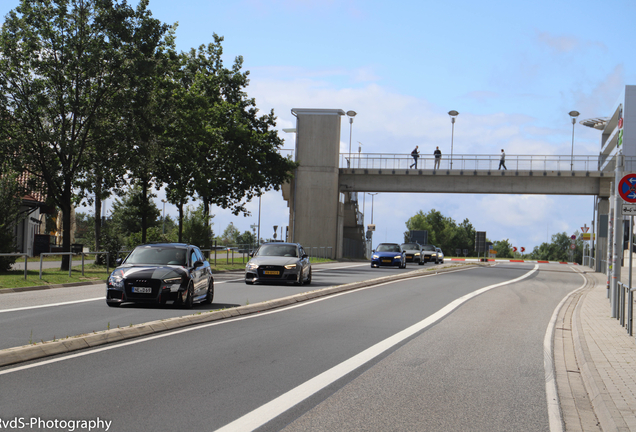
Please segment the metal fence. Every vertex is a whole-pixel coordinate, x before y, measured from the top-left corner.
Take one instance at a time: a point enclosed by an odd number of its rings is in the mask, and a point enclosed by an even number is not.
[[[617,302],[618,306],[618,311],[617,318],[622,326],[626,329],[629,335],[633,336],[633,293],[634,289],[619,281],[617,284],[617,291],[616,295],[618,296]]]
[[[613,171],[615,164],[614,159],[606,160],[600,155],[506,155],[505,165],[508,170],[520,171],[597,171],[601,170],[608,171]],[[409,169],[414,162],[413,157],[409,154],[393,154],[383,153],[349,154],[340,154],[340,168],[365,169]],[[451,157],[446,155],[441,158],[439,170],[467,170],[471,171],[480,170],[488,171],[498,169],[501,155],[469,154],[458,154]],[[418,157],[417,169],[434,170],[435,158],[431,155]],[[636,167],[636,157],[624,156],[625,167]]]

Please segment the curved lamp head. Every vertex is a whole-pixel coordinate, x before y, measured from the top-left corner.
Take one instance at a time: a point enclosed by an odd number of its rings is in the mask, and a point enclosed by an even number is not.
[[[358,114],[355,111],[351,110],[350,110],[346,112],[346,115],[350,117],[354,117]]]
[[[452,117],[456,117],[459,113],[459,112],[455,110],[452,110],[447,113]]]

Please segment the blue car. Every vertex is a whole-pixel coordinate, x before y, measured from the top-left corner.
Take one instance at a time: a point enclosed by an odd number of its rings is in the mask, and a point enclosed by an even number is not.
[[[377,249],[373,251],[371,262],[371,267],[390,266],[397,266],[400,268],[406,268],[406,254],[401,248],[400,244],[394,243],[382,243],[377,246]]]

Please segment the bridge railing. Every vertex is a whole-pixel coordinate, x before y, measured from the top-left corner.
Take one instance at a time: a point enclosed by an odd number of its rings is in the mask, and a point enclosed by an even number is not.
[[[612,171],[615,165],[604,160],[600,162],[599,155],[506,155],[505,165],[508,170],[539,171],[597,171],[601,170]],[[355,154],[341,153],[340,158],[340,168],[367,169],[409,169],[414,162],[413,157],[409,154],[367,153],[363,154]],[[438,170],[497,170],[500,162],[500,155],[471,154],[457,154],[452,156],[442,155]],[[433,155],[419,155],[417,169],[431,170],[435,169],[435,159]],[[626,172],[636,168],[636,157],[625,157]]]

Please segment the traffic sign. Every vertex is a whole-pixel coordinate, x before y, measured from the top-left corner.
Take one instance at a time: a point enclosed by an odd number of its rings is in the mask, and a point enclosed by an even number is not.
[[[629,203],[636,203],[636,173],[631,173],[624,176],[619,182],[618,186],[618,190],[619,194],[623,200]]]
[[[513,251],[516,252],[517,252],[517,247],[513,247]]]
[[[585,224],[583,228],[582,226],[581,229],[583,233],[587,233],[589,229],[589,226],[588,228]]]
[[[576,249],[576,244],[571,244],[570,247],[572,250]]]
[[[636,204],[628,204],[624,203],[622,206],[622,213],[625,215],[636,215]]]
[[[525,247],[521,247],[520,250],[522,253],[525,252]]]
[[[576,235],[572,235],[571,238],[572,240],[576,240]]]

